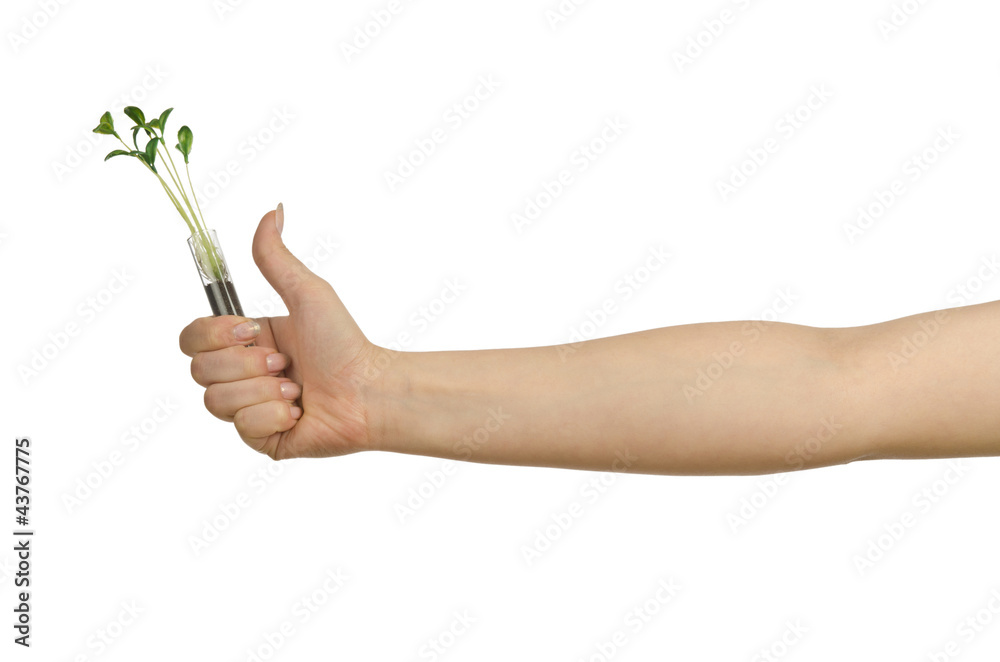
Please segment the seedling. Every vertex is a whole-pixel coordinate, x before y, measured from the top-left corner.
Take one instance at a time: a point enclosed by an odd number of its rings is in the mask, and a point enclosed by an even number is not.
[[[182,126],[177,133],[177,142],[174,147],[183,157],[186,173],[183,179],[173,158],[166,139],[166,125],[173,108],[168,108],[159,115],[147,121],[144,112],[136,106],[126,106],[122,112],[136,124],[131,129],[133,145],[129,146],[116,131],[111,113],[105,112],[93,132],[104,135],[111,135],[119,140],[125,149],[116,149],[107,154],[105,161],[118,156],[133,157],[155,176],[191,233],[188,243],[202,278],[214,315],[233,314],[243,316],[242,311],[214,230],[208,229],[194,190],[189,167],[189,159],[193,142],[193,133],[188,126]],[[141,149],[137,141],[141,131],[147,139]],[[167,174],[169,182],[161,174],[161,170]],[[183,184],[185,178],[191,195]]]

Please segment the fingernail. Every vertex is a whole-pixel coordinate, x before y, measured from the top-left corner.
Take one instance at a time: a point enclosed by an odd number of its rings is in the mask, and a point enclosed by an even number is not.
[[[277,229],[279,235],[281,235],[283,228],[283,204],[279,202],[276,209],[275,218],[276,229]]]
[[[243,341],[253,339],[260,333],[261,327],[256,321],[252,320],[240,324],[234,327],[234,334],[236,339]]]
[[[297,406],[290,407],[290,412],[293,419],[299,419],[302,415],[302,409]]]
[[[295,382],[284,382],[280,384],[280,390],[283,398],[289,400],[294,400],[298,398],[301,393],[300,387]]]
[[[269,372],[274,372],[282,370],[286,367],[286,361],[284,355],[278,353],[274,353],[266,356],[266,364]]]

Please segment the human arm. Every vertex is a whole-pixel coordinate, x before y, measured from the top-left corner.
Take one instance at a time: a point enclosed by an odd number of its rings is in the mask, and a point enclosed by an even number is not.
[[[997,369],[982,370],[970,346],[988,336],[989,318],[997,318],[996,306],[957,308],[954,317],[899,374],[886,359],[886,349],[921,316],[861,327],[824,328],[775,322],[716,322],[668,327],[568,345],[510,349],[438,352],[392,352],[368,342],[329,285],[302,266],[280,242],[270,214],[263,219],[254,242],[254,256],[264,274],[289,305],[289,317],[262,318],[258,349],[244,348],[228,331],[237,318],[202,318],[186,328],[180,339],[198,382],[207,386],[206,407],[220,418],[233,421],[247,444],[277,459],[337,455],[366,449],[494,463],[664,474],[747,474],[780,472],[882,457],[941,457],[997,454],[996,415],[987,403],[992,386],[1000,384]],[[272,375],[261,363],[270,346],[289,358],[290,368]],[[281,399],[277,379],[301,385],[301,398]],[[945,379],[953,396],[936,388]],[[960,393],[964,404],[952,402]]]
[[[474,461],[609,470],[624,451],[636,458],[627,471],[662,474],[759,474],[819,467],[867,459],[911,459],[1000,455],[1000,411],[993,397],[1000,389],[1000,343],[989,341],[1000,324],[1000,301],[986,304],[934,311],[859,327],[823,328],[775,322],[714,322],[667,327],[568,345],[519,349],[401,354],[390,366],[384,390],[384,430],[378,435],[380,449],[445,457],[467,456]],[[482,444],[469,436],[483,424],[488,409],[501,407],[510,418]]]
[[[482,462],[660,474],[758,474],[837,464],[875,455],[850,389],[850,378],[840,360],[839,330],[773,322],[738,321],[679,325],[564,345],[511,349],[391,354],[378,391],[376,449]]]

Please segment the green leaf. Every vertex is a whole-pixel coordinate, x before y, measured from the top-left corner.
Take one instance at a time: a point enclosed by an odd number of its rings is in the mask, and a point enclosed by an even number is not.
[[[149,165],[153,166],[155,162],[156,152],[156,145],[160,138],[156,137],[150,139],[146,146],[145,150],[146,160]]]
[[[157,172],[154,163],[150,159],[146,152],[142,151],[137,151],[134,155],[145,163],[153,172]]]
[[[173,109],[174,108],[169,108],[162,112],[158,119],[158,123],[162,134],[165,135],[166,121]]]
[[[117,135],[114,129],[113,118],[110,112],[107,111],[101,116],[99,124],[92,132],[105,135]]]
[[[93,132],[104,135],[112,135],[121,140],[120,137],[114,129],[112,114],[107,110],[101,117],[99,125],[93,129]]]
[[[138,131],[143,127],[140,126],[136,126],[132,128],[133,138],[133,143],[137,150],[138,149],[137,144],[137,135]]]
[[[130,118],[138,125],[145,125],[145,120],[143,112],[138,107],[132,106],[128,106],[124,108],[124,113]]]
[[[189,126],[183,125],[178,132],[178,143],[175,147],[184,155],[185,164],[188,164],[188,159],[193,143],[193,134]]]
[[[132,153],[126,150],[114,150],[105,157],[104,162],[111,158],[116,156],[125,155],[133,155]]]
[[[160,127],[159,120],[158,118],[154,118],[149,122],[148,127],[151,129],[159,129]],[[148,130],[147,133],[149,133]]]

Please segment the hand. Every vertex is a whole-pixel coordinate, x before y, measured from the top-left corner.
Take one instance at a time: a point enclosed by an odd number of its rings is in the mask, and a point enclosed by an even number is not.
[[[327,457],[371,449],[373,424],[369,408],[368,387],[373,384],[374,358],[379,349],[367,340],[330,285],[312,272],[288,251],[280,237],[283,220],[283,206],[263,216],[253,240],[253,257],[260,271],[285,302],[289,316],[254,319],[231,316],[197,318],[180,333],[180,349],[192,358],[191,372],[195,382],[206,387],[204,405],[215,416],[233,424],[246,445],[277,460],[299,457]],[[233,330],[250,327],[251,334],[237,337]],[[244,347],[252,339],[256,347]]]

